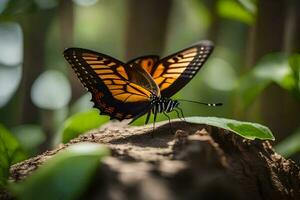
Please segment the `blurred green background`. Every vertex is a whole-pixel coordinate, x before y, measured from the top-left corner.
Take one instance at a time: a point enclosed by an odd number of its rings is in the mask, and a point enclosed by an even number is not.
[[[150,0],[10,0],[0,0],[0,125],[0,132],[10,132],[16,138],[25,154],[22,158],[29,157],[68,140],[89,129],[98,127],[108,122],[108,117],[98,115],[98,111],[91,109],[90,95],[86,92],[73,72],[63,58],[62,51],[68,47],[77,47],[86,48],[110,55],[125,62],[135,57],[147,54],[157,54],[162,57],[186,47],[200,40],[208,39],[215,43],[215,51],[196,77],[173,98],[177,97],[211,103],[223,102],[225,106],[214,108],[183,103],[182,107],[186,116],[216,116],[261,123],[269,127],[276,137],[277,151],[300,162],[300,53],[300,6],[298,0],[181,0]],[[139,119],[136,124],[142,124],[145,119]],[[167,120],[162,115],[158,120]]]

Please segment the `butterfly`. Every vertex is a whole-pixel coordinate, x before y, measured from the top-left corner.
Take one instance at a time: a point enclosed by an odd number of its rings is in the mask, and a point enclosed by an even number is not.
[[[90,50],[79,48],[69,48],[64,51],[64,56],[75,72],[83,85],[92,95],[92,99],[94,106],[100,110],[100,114],[109,115],[111,119],[116,119],[120,120],[128,119],[132,119],[132,122],[143,115],[147,113],[146,123],[148,123],[151,113],[154,115],[154,122],[158,113],[165,114],[175,110],[179,116],[177,109],[179,109],[183,117],[182,111],[179,107],[179,100],[173,100],[169,98],[186,85],[197,73],[204,64],[213,50],[213,44],[209,41],[201,41],[201,42],[161,59],[157,56],[151,55],[139,57],[124,63],[110,56]],[[221,104],[208,104],[196,102],[210,106],[217,106]]]

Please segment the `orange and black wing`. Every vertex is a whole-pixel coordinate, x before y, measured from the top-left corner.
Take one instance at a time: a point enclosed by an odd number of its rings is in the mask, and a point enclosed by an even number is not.
[[[139,116],[143,113],[147,112],[150,105],[150,100],[153,92],[146,88],[136,83],[131,81],[130,74],[124,63],[112,57],[89,50],[78,48],[68,48],[64,53],[65,58],[72,67],[83,85],[85,86],[92,95],[92,100],[95,104],[96,108],[100,109],[101,113],[120,120],[132,118]],[[147,82],[147,80],[143,80],[143,82]]]
[[[147,56],[142,56],[129,61],[126,63],[129,65],[133,63],[138,64],[135,66],[139,66],[141,67],[150,74],[154,67],[158,62],[159,60],[159,56],[155,55],[145,55]]]
[[[197,44],[166,57],[156,62],[155,65],[148,69],[143,65],[142,65],[145,70],[148,71],[160,89],[161,96],[166,97],[170,97],[180,90],[182,88],[193,78],[203,65],[213,50],[213,44],[209,41],[202,41]],[[143,64],[143,59],[139,62]]]
[[[147,55],[149,56],[145,56],[139,57],[127,62],[125,65],[127,66],[128,72],[130,76],[130,80],[135,83],[144,87],[153,92],[156,96],[160,96],[160,90],[158,86],[154,80],[151,76],[150,73],[153,69],[158,61],[159,61],[159,57],[154,55]]]

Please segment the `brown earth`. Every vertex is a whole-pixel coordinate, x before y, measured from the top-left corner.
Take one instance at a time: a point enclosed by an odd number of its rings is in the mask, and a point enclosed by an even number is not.
[[[106,144],[112,151],[112,155],[106,158],[94,177],[90,186],[81,199],[107,199],[111,200],[128,199],[162,200],[185,199],[258,199],[300,199],[300,168],[292,161],[284,158],[276,153],[268,141],[254,140],[248,140],[228,131],[214,127],[178,121],[173,121],[172,126],[172,132],[168,123],[163,123],[155,129],[152,137],[152,126],[138,127],[121,127],[116,123],[111,123],[104,128],[92,131],[73,140],[69,144],[62,145],[58,148],[15,165],[11,167],[12,181],[18,181],[28,176],[48,159],[56,153],[73,144],[83,142],[88,142]]]

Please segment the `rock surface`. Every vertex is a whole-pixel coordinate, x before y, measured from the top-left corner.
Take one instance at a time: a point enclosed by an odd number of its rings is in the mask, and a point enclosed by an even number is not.
[[[111,200],[128,199],[162,200],[185,199],[257,199],[300,199],[300,168],[292,161],[286,159],[274,152],[269,141],[248,140],[228,131],[214,127],[178,121],[171,122],[172,132],[169,123],[163,123],[152,132],[152,126],[138,127],[120,127],[113,123],[99,130],[94,130],[71,141],[67,144],[15,165],[11,169],[11,177],[12,181],[18,181],[28,176],[54,154],[75,143],[88,142],[106,144],[112,151],[112,155],[106,158],[94,177],[90,186],[81,199],[107,199]]]

